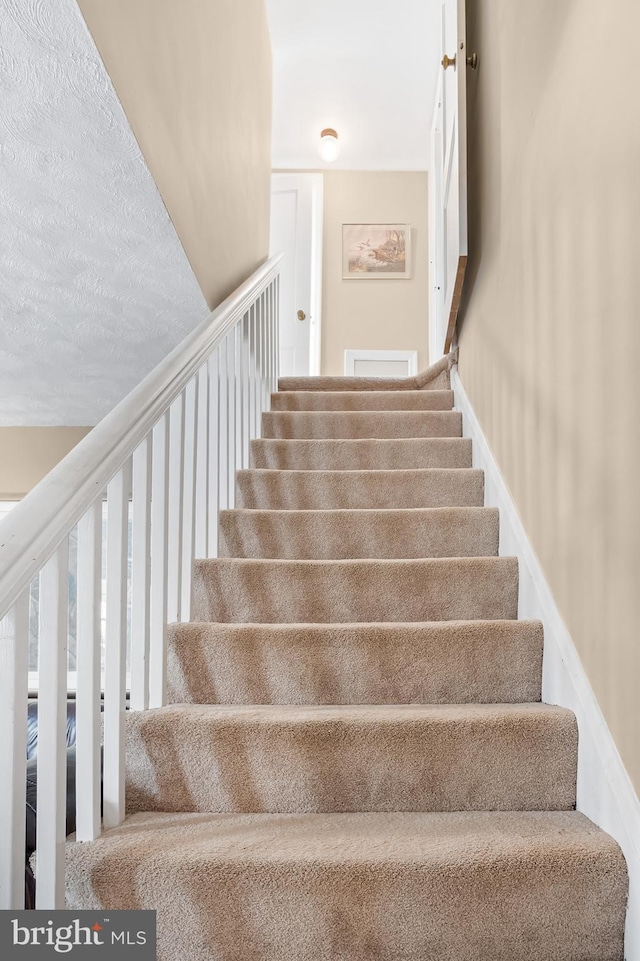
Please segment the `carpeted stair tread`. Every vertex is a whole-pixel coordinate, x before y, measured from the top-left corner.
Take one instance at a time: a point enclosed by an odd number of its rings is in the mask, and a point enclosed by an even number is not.
[[[352,410],[449,410],[453,408],[454,395],[452,390],[343,391],[285,391],[271,394],[271,411]]]
[[[383,410],[375,411],[279,411],[262,413],[262,437],[266,439],[338,439],[456,437],[462,436],[462,414],[456,411],[429,410],[425,411]]]
[[[322,623],[376,621],[493,620],[517,618],[518,584],[518,565],[516,557],[484,557],[480,558],[446,558],[411,560],[355,560],[303,561],[239,559],[196,560],[194,566],[192,619],[203,621],[282,623]]]
[[[449,370],[444,370],[425,383],[420,383],[417,377],[404,378],[326,375],[322,376],[282,377],[278,381],[278,392],[301,391],[335,392],[356,391],[387,391],[396,392],[402,390],[410,391],[421,390],[450,390],[450,377]]]
[[[574,714],[566,709],[540,704],[432,705],[261,705],[175,705],[126,715],[126,803],[128,812],[157,810],[241,813],[270,813],[372,811],[555,810],[567,810],[575,807],[577,728]]]
[[[435,390],[450,389],[450,370],[454,360],[453,354],[449,354],[416,375],[401,378],[325,375],[321,376],[283,377],[278,380],[278,391],[330,391],[393,390]]]
[[[75,910],[157,909],[159,961],[320,961],[327,959],[398,961],[618,961],[622,960],[627,878],[623,855],[615,842],[582,815],[574,812],[368,813],[320,815],[262,815],[136,814],[92,843],[67,844],[67,905]]]
[[[233,509],[220,512],[218,557],[305,559],[407,558],[491,556],[498,555],[499,514],[496,508],[436,508],[432,509],[370,510],[320,510],[286,511]]]
[[[236,473],[236,492],[235,503],[237,508],[289,510],[318,509],[372,509],[458,507],[482,507],[484,503],[484,474],[480,470],[435,468],[420,470],[373,470],[317,471],[241,470]]]
[[[444,622],[391,624],[233,624],[198,622],[168,626],[168,703],[285,704],[503,703],[540,701],[543,639],[542,625],[536,621],[454,621]]]
[[[373,439],[359,440],[338,439],[322,440],[297,440],[255,439],[250,442],[250,468],[296,470],[387,470],[441,468],[472,468],[472,451],[471,440],[467,438],[427,438]]]
[[[541,700],[542,628],[539,622],[511,621],[444,622],[391,624],[234,624],[199,622],[168,626],[168,703],[289,704],[520,702]]]

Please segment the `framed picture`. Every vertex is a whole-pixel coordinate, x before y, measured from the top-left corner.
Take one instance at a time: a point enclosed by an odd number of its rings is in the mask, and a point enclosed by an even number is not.
[[[411,227],[406,224],[343,224],[343,279],[405,279],[410,277],[411,255]]]

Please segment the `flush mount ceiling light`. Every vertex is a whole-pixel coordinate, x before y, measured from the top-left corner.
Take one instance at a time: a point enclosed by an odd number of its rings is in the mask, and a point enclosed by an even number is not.
[[[319,152],[322,159],[327,162],[333,162],[338,158],[340,151],[340,146],[338,142],[338,133],[332,128],[326,128],[321,131],[321,136],[319,148]]]

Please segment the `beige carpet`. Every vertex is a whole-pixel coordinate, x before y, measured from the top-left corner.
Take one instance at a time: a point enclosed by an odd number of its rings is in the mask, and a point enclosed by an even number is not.
[[[624,866],[616,844],[581,815],[570,813],[427,813],[298,815],[137,814],[98,842],[72,852],[69,903],[92,909],[158,906],[159,961],[499,961],[621,961],[625,889]]]
[[[169,627],[168,703],[275,704],[438,704],[534,702],[540,701],[543,629],[538,622],[503,620],[499,621],[446,621],[425,623],[243,624],[200,622]]]
[[[262,436],[268,439],[380,439],[434,437],[459,437],[462,433],[462,423],[461,414],[450,410],[422,411],[393,410],[357,411],[280,411],[264,413],[262,417]]]
[[[493,556],[498,554],[499,517],[497,509],[457,507],[402,510],[345,510],[226,510],[221,512],[219,522],[219,557],[301,559],[412,558]]]
[[[251,813],[324,813],[370,811],[568,810],[575,806],[577,732],[574,716],[562,708],[539,704],[272,706],[175,705],[132,715],[127,726],[127,808],[129,812],[148,811]]]
[[[280,392],[289,391],[372,391],[377,392],[383,391],[450,390],[450,371],[453,361],[453,355],[449,354],[427,369],[414,376],[403,378],[357,377],[324,376],[318,377],[294,377],[280,378],[278,385]]]
[[[451,410],[453,403],[453,392],[448,390],[421,390],[397,392],[388,391],[339,391],[318,390],[314,391],[281,391],[271,395],[271,411],[332,411],[415,410]]]
[[[393,470],[256,470],[238,471],[236,475],[236,508],[252,509],[291,510],[384,509],[453,507],[481,507],[484,502],[484,472],[468,469]]]
[[[287,470],[389,470],[437,468],[472,468],[471,440],[457,437],[449,438],[358,439],[293,440],[259,439],[250,442],[250,465],[253,468]]]
[[[570,711],[541,702],[542,625],[518,620],[518,565],[514,558],[498,556],[499,513],[483,507],[483,475],[471,467],[471,446],[452,407],[448,358],[420,375],[400,381],[330,378],[284,379],[263,422],[264,439],[252,441],[250,469],[237,473],[236,509],[220,512],[218,559],[195,561],[193,622],[168,628],[168,705],[126,717],[126,822],[91,844],[68,843],[67,899],[73,909],[156,908],[159,961],[622,961],[627,881],[625,862],[616,843],[576,811],[577,725]]]

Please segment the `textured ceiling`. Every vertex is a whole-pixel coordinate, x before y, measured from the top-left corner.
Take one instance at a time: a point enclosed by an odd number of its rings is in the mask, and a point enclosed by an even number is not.
[[[273,50],[274,75],[273,158],[274,168],[320,168],[377,170],[425,170],[429,165],[431,123],[440,60],[442,0],[266,0]],[[342,148],[338,162],[326,165],[318,156],[319,134],[324,127],[336,128]]]
[[[0,426],[90,425],[96,423],[208,313],[206,303],[80,13],[74,0],[0,0]]]

